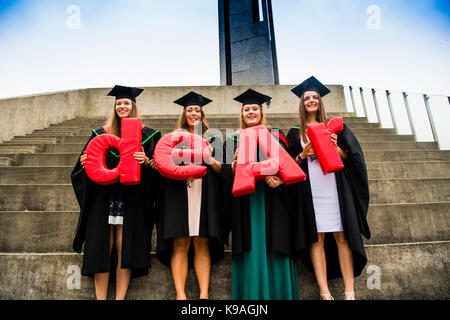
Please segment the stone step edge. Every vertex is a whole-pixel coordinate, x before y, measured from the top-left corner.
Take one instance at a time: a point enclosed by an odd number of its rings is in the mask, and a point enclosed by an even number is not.
[[[39,169],[46,168],[44,169],[53,168],[73,168],[73,166],[66,166],[68,165],[60,166],[53,166],[55,165],[49,166],[38,166],[35,165],[31,166],[16,166],[6,167],[9,168],[18,168],[14,170],[19,170],[19,168],[35,169]],[[414,164],[419,162],[417,161],[377,161],[375,162],[366,162],[374,165],[383,164],[389,165],[392,164]],[[422,162],[425,163],[450,163],[450,160],[429,160],[431,161]]]
[[[83,253],[69,252],[45,252],[41,253],[37,252],[10,252],[12,253],[4,252],[0,252],[0,256],[43,256],[74,255],[74,256],[79,255],[83,255]],[[439,244],[450,244],[450,239],[448,240],[430,241],[416,242],[396,243],[378,244],[368,245],[364,245],[365,248],[378,247],[406,246],[428,245]],[[231,250],[227,249],[229,250],[224,250],[226,254],[231,254]],[[153,250],[149,253],[152,255],[156,254]]]
[[[407,203],[400,203],[378,204],[370,204],[369,207],[390,206],[402,206],[423,205],[450,205],[450,201],[440,201],[436,202],[429,202]],[[41,213],[46,212],[49,214],[58,213],[79,213],[79,210],[64,210],[60,211],[50,210],[29,210],[31,211],[23,210],[16,211],[12,210],[6,210],[4,211],[0,210],[0,213],[22,213],[27,212],[31,214],[36,213]]]
[[[444,177],[435,177],[437,178],[431,177],[433,178],[389,178],[371,179],[367,179],[370,181],[388,181],[409,180],[407,181],[416,180],[449,180],[450,178]],[[46,186],[70,186],[73,184],[69,183],[63,183],[59,184],[55,183],[49,183],[45,184],[7,184],[7,186],[41,186],[39,187]],[[1,183],[0,186],[2,185]]]

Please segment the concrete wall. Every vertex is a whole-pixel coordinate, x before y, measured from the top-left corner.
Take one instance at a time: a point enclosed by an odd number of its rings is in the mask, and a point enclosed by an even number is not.
[[[78,117],[106,117],[111,113],[115,99],[106,95],[111,88],[98,88],[61,92],[0,100],[0,110],[2,117],[0,124],[0,142],[11,140],[15,136],[25,135],[37,129],[41,129],[60,122]],[[248,86],[208,86],[192,87],[147,87],[137,99],[138,106],[142,115],[178,115],[181,111],[181,107],[172,102],[192,90],[197,92],[213,100],[205,109],[205,114],[239,114],[241,104],[232,99],[250,87]],[[250,86],[254,89],[272,97],[272,103],[266,113],[297,113],[299,99],[289,91],[294,85],[262,86]],[[328,86],[332,92],[324,98],[325,105],[328,112],[346,112],[346,108],[342,85],[332,85]]]
[[[0,142],[11,140],[15,136],[25,135],[32,132],[33,130],[45,128],[52,124],[59,123],[63,121],[68,120],[80,115],[87,105],[88,97],[88,90],[77,90],[29,96],[0,100]]]

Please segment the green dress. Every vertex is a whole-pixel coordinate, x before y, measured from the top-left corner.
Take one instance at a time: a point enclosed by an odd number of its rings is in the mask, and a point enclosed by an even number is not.
[[[232,259],[232,300],[299,300],[298,276],[296,262],[283,254],[275,252],[268,252],[266,247],[265,204],[265,191],[264,180],[256,182],[255,191],[250,197],[251,241],[251,251],[245,251]]]

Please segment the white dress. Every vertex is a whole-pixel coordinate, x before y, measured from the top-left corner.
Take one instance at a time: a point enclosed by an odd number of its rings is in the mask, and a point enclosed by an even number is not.
[[[195,180],[187,182],[188,204],[188,209],[189,231],[189,236],[199,236],[200,218],[201,209],[202,189],[202,178],[200,178]]]
[[[343,231],[336,182],[335,173],[324,174],[317,159],[308,157],[308,174],[310,181],[314,209],[317,228],[317,233],[334,232],[338,232]],[[305,144],[301,140],[302,148]]]

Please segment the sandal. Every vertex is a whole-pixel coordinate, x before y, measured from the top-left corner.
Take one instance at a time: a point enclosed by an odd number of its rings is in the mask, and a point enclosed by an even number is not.
[[[331,294],[332,293],[328,293],[324,294],[320,294],[321,301],[322,300],[334,300],[334,299]]]
[[[344,292],[344,295],[345,299],[343,300],[356,300],[354,291],[350,291],[352,292]]]

